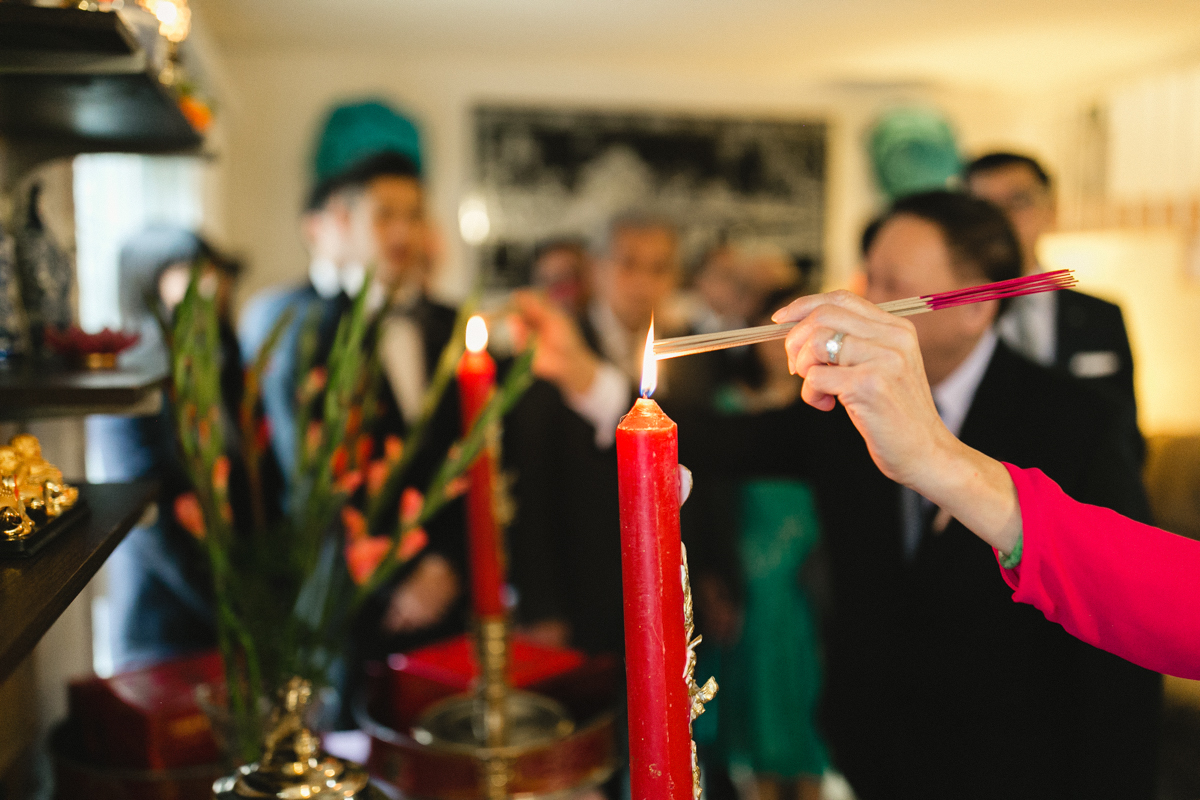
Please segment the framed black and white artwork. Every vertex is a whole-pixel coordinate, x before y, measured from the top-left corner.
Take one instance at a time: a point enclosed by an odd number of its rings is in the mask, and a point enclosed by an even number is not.
[[[685,264],[690,266],[714,245],[727,240],[756,240],[779,246],[810,272],[821,264],[826,178],[826,124],[818,120],[793,120],[483,105],[474,109],[475,186],[470,202],[487,211],[487,233],[478,249],[485,282],[492,288],[516,287],[527,280],[534,247],[543,240],[563,236],[597,237],[613,215],[635,210],[667,216],[680,226]]]

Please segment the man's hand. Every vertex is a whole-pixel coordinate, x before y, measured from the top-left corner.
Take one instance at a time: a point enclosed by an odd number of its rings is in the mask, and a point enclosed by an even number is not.
[[[536,336],[536,350],[532,369],[537,376],[554,384],[566,394],[584,395],[592,385],[599,362],[584,340],[574,320],[553,306],[537,293],[530,290],[519,290],[511,297],[516,309],[513,328],[517,334],[518,346],[523,347],[528,334]]]
[[[381,626],[386,633],[395,634],[413,631],[431,626],[443,618],[460,592],[460,582],[458,576],[445,558],[437,554],[430,554],[423,557],[412,573],[394,590]]]

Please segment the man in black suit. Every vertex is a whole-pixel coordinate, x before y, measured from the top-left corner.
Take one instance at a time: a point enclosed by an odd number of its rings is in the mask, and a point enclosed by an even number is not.
[[[825,635],[827,674],[824,720],[834,760],[863,800],[907,798],[1152,798],[1160,677],[1074,639],[1037,612],[1011,602],[1012,592],[997,573],[994,553],[966,529],[880,473],[841,405],[828,414],[799,403],[779,412],[703,425],[680,419],[681,459],[698,474],[703,470],[799,475],[815,485],[828,550],[833,603]],[[967,443],[1005,462],[1042,469],[1073,495],[1143,520],[1148,513],[1126,427],[1133,424],[1131,408],[1072,379],[1027,361],[1000,342],[991,327],[998,310],[994,302],[913,317],[933,395],[947,426]],[[961,195],[935,191],[899,200],[885,218],[867,253],[867,296],[875,303],[1014,277],[1021,266],[1018,246],[1002,215],[989,204]],[[854,338],[847,334],[840,346],[852,351]]]
[[[341,106],[331,114],[319,142],[316,175],[303,226],[312,255],[309,281],[298,287],[265,292],[248,303],[241,320],[240,337],[245,357],[253,358],[274,321],[289,308],[295,315],[263,380],[263,406],[271,423],[272,445],[289,477],[296,462],[296,392],[303,325],[311,311],[319,319],[315,364],[324,364],[338,324],[364,280],[368,263],[376,270],[367,303],[378,311],[390,295],[391,307],[370,334],[377,342],[383,374],[377,399],[378,417],[370,432],[381,442],[389,434],[402,436],[419,413],[427,382],[453,329],[456,310],[431,300],[426,291],[431,266],[430,237],[415,129],[409,122],[378,102]],[[390,592],[381,592],[367,624],[381,626],[383,635],[363,636],[377,649],[402,648],[461,629],[461,618],[452,612],[460,599],[465,556],[461,507],[454,503],[428,526],[429,547],[402,572]],[[451,442],[460,434],[456,391],[446,394],[409,476],[411,484],[423,488]]]
[[[1134,367],[1129,341],[1119,306],[1082,293],[1071,290],[1017,298],[998,321],[998,331],[1007,344],[1035,362],[1069,372],[1077,378],[1100,381],[1133,401],[1134,395]],[[1055,228],[1056,206],[1051,179],[1042,166],[1030,156],[995,151],[973,160],[963,173],[969,193],[994,203],[1005,212],[1016,233],[1022,249],[1022,274],[1041,272],[1035,248],[1042,235]]]

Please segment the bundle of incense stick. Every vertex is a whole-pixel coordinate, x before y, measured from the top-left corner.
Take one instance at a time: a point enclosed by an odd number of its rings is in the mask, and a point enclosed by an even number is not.
[[[952,307],[1069,288],[1077,282],[1071,270],[1059,270],[925,296],[903,299],[880,304],[878,308],[898,316],[908,316]],[[724,349],[784,338],[797,323],[790,322],[721,332],[672,338],[653,342],[655,357],[659,360]]]

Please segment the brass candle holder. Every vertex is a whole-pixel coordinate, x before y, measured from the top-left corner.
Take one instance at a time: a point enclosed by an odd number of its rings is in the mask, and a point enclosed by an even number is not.
[[[470,755],[477,767],[481,795],[489,800],[500,800],[509,796],[512,766],[517,755],[529,748],[563,739],[574,732],[574,724],[566,710],[557,702],[541,695],[512,689],[508,684],[507,671],[509,656],[509,624],[504,614],[479,620],[476,631],[476,650],[480,671],[479,681],[473,693],[449,698],[430,707],[417,723],[412,734],[417,741],[439,749]]]

